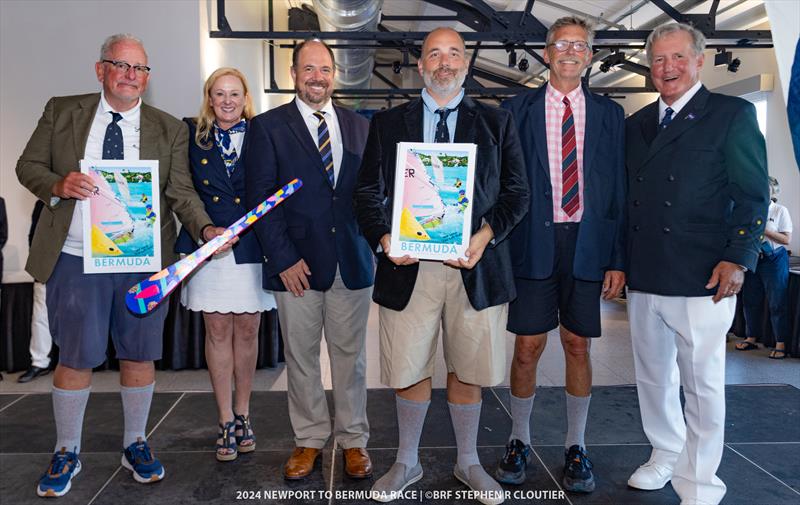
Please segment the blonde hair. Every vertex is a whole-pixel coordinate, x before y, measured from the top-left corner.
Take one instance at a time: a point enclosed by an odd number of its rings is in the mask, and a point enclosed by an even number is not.
[[[221,67],[214,71],[205,82],[203,90],[203,100],[198,117],[196,121],[197,125],[195,136],[195,140],[196,144],[204,149],[210,149],[214,143],[210,140],[211,132],[215,119],[215,115],[209,101],[212,85],[221,77],[230,75],[238,78],[242,83],[245,96],[245,102],[243,112],[244,120],[250,120],[255,114],[251,96],[247,80],[242,72],[235,68],[229,67]]]

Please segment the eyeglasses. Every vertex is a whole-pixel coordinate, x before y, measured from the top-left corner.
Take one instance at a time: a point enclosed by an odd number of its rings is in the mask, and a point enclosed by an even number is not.
[[[127,74],[132,67],[138,76],[143,76],[149,74],[151,68],[147,66],[141,65],[132,65],[124,61],[120,61],[114,60],[103,59],[102,62],[111,64],[119,71],[125,74]]]
[[[548,45],[555,47],[558,52],[564,52],[568,50],[571,46],[577,52],[584,52],[590,47],[587,41],[576,41],[558,40]]]

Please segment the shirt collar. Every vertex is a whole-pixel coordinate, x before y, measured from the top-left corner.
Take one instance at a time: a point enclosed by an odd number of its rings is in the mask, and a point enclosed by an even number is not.
[[[555,88],[548,82],[546,88],[546,96],[551,100],[560,104],[562,104],[564,96],[568,98],[571,104],[577,103],[584,98],[582,86],[578,86],[567,94],[561,92]]]
[[[135,106],[128,110],[123,112],[115,111],[107,101],[105,97],[104,92],[101,92],[100,106],[102,111],[107,114],[113,112],[117,112],[121,115],[124,120],[131,121],[135,121],[138,117],[140,110],[142,102],[141,96],[138,100]]]
[[[447,103],[444,107],[440,106],[428,91],[427,88],[422,88],[421,97],[425,106],[429,112],[433,113],[441,108],[454,109],[458,107],[464,96],[464,91],[462,87],[460,93]]]
[[[673,104],[668,106],[660,96],[658,101],[659,105],[659,118],[663,118],[667,107],[669,107],[674,111],[673,118],[677,116],[680,111],[693,97],[701,88],[702,84],[699,80],[677,100]]]
[[[311,117],[317,111],[304,102],[297,96],[295,96],[295,102],[300,113],[303,118]],[[319,111],[325,113],[327,117],[334,117],[335,115],[332,100],[329,99],[327,102]]]

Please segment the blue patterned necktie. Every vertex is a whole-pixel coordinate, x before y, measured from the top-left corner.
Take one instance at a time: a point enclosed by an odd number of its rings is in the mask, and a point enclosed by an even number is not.
[[[318,111],[313,114],[318,120],[318,147],[324,168],[328,178],[329,183],[333,187],[335,182],[334,171],[334,166],[329,129],[323,113],[324,112]]]
[[[221,129],[215,123],[214,127],[215,141],[227,171],[229,177],[234,173],[238,160],[238,154],[231,140],[231,133],[246,133],[246,121],[243,120],[226,130]]]
[[[440,116],[440,118],[436,125],[435,138],[435,143],[450,143],[450,136],[448,127],[446,122],[448,117],[450,113],[454,111],[455,109],[442,108],[435,111],[436,114]]]
[[[124,150],[123,137],[121,127],[117,124],[122,118],[121,114],[114,112],[109,112],[112,116],[112,120],[106,128],[103,144],[102,159],[113,160],[120,160],[124,159]]]
[[[665,114],[659,125],[659,129],[662,130],[664,129],[672,122],[673,118],[674,110],[670,107],[665,108]]]

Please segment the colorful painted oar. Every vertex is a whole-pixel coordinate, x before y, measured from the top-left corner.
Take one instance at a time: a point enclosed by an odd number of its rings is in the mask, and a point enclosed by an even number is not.
[[[145,314],[155,309],[179,284],[183,280],[209,257],[230,240],[240,234],[285,199],[295,193],[303,184],[300,179],[294,179],[230,226],[220,235],[216,237],[182,259],[130,288],[126,296],[126,304],[129,310],[136,314]]]

